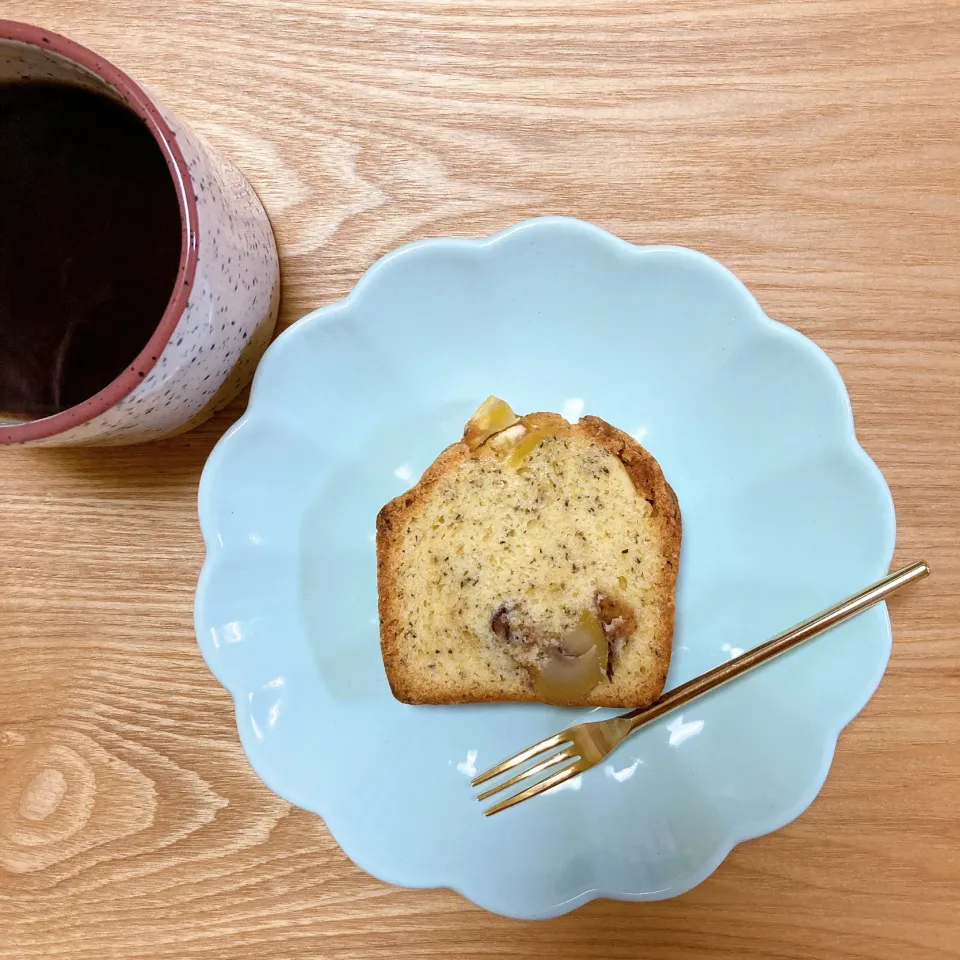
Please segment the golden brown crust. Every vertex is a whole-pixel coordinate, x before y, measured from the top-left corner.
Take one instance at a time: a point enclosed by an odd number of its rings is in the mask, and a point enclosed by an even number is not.
[[[527,414],[519,420],[528,429],[542,429],[554,435],[583,435],[621,459],[638,493],[650,503],[659,522],[664,561],[655,587],[661,614],[655,638],[655,670],[645,675],[642,687],[633,691],[628,702],[611,687],[593,691],[578,706],[641,707],[653,702],[662,693],[670,663],[675,614],[675,591],[679,565],[682,525],[678,501],[655,458],[633,438],[598,417],[586,416],[574,425],[553,412]],[[457,691],[425,697],[422,687],[410,684],[402,660],[397,561],[405,517],[417,514],[434,485],[466,459],[495,455],[488,443],[473,451],[461,440],[442,451],[413,488],[385,505],[378,514],[376,544],[381,649],[387,676],[394,696],[402,702],[441,704],[502,701],[503,695],[465,683]],[[531,690],[528,696],[509,698],[515,701],[537,699]]]

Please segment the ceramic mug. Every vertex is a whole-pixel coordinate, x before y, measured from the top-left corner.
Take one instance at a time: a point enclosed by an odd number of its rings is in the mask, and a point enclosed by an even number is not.
[[[0,443],[43,445],[82,444],[117,445],[160,439],[195,427],[233,399],[249,380],[274,330],[279,302],[279,270],[277,250],[267,216],[254,191],[239,172],[125,74],[93,52],[65,38],[37,27],[0,20],[0,82],[26,80],[65,82],[100,92],[124,103],[146,124],[163,154],[178,196],[181,230],[181,254],[176,284],[157,326],[134,361],[107,386],[81,403],[40,419],[23,421],[0,416]]]

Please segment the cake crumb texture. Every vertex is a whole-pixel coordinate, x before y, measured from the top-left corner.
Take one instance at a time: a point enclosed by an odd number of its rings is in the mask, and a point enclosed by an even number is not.
[[[584,610],[597,611],[611,645],[606,675],[576,704],[627,707],[643,706],[660,696],[669,666],[681,535],[680,507],[656,460],[632,438],[596,417],[585,417],[574,425],[552,413],[535,413],[473,450],[463,441],[445,449],[411,490],[387,504],[377,518],[378,587],[382,653],[394,696],[409,704],[535,700],[533,676],[547,658],[558,656],[561,639],[575,629]]]

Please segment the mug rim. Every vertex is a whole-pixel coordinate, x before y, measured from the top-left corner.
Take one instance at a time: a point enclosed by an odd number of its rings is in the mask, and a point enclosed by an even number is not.
[[[78,43],[44,28],[0,18],[0,45],[8,40],[51,52],[86,69],[108,85],[146,125],[164,157],[177,195],[181,228],[181,250],[175,286],[157,325],[142,350],[120,374],[94,395],[77,404],[49,416],[20,423],[0,424],[0,444],[20,443],[49,437],[86,423],[110,409],[130,394],[154,367],[176,328],[194,288],[198,258],[197,200],[188,166],[173,131],[150,96],[130,77],[104,58]]]

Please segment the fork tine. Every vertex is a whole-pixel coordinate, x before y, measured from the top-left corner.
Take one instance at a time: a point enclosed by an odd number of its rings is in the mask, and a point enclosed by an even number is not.
[[[535,744],[480,774],[472,780],[472,786],[477,786],[513,768],[531,758],[553,747],[568,742],[570,738],[565,730]]]
[[[477,800],[481,801],[513,785],[550,767],[569,759],[575,759],[576,755],[572,750],[568,748],[527,769],[478,795]]]
[[[535,796],[570,779],[581,771],[579,765],[575,762],[539,782],[496,804],[484,811],[484,816],[490,816]]]

